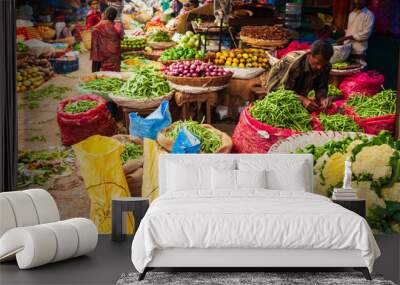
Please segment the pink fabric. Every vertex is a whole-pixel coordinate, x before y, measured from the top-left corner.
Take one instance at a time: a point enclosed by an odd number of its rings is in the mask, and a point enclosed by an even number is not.
[[[350,95],[359,93],[365,95],[370,96],[374,95],[380,91],[384,83],[384,76],[375,71],[368,71],[364,72],[361,72],[349,77],[345,78],[340,84],[339,88],[342,92],[342,96],[347,100]]]
[[[293,51],[308,50],[311,46],[310,44],[306,42],[292,41],[289,45],[289,46],[283,49],[278,50],[277,53],[277,58],[280,59],[284,57],[287,54]]]

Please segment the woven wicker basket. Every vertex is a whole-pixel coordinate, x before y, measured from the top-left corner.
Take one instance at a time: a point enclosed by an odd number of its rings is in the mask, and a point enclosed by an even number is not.
[[[85,30],[81,32],[82,41],[84,46],[87,50],[91,50],[91,38],[92,34],[91,30]]]
[[[176,45],[176,43],[172,41],[170,42],[148,42],[148,44],[151,48],[159,50],[163,50],[174,46]]]
[[[148,109],[158,107],[164,99],[170,101],[173,95],[174,95],[174,91],[172,91],[160,97],[159,97],[148,99],[135,99],[118,96],[110,94],[109,95],[110,98],[118,105],[122,107],[132,108],[139,109]]]
[[[233,145],[232,140],[229,135],[219,130],[208,124],[202,124],[202,126],[208,129],[209,129],[218,135],[221,139],[221,148],[217,149],[215,153],[230,153]],[[175,141],[174,140],[167,137],[166,134],[172,127],[174,125],[172,125],[168,127],[159,132],[157,136],[157,141],[162,147],[170,152],[172,149],[173,145]]]
[[[287,45],[288,43],[288,39],[276,40],[269,40],[257,39],[240,35],[240,40],[250,45],[258,47],[282,47]]]
[[[167,80],[175,84],[180,85],[198,87],[209,87],[222,86],[227,85],[233,74],[232,73],[224,76],[208,77],[188,77],[166,76]]]

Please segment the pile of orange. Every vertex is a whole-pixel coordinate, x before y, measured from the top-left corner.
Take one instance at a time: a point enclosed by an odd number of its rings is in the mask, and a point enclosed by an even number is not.
[[[243,68],[266,68],[268,64],[268,58],[267,53],[265,50],[253,48],[247,49],[237,49],[228,51],[228,50],[216,53],[215,62],[216,65],[220,65],[227,66]]]

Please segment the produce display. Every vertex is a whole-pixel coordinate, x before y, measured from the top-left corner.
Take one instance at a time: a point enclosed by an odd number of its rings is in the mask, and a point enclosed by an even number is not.
[[[210,63],[205,63],[198,60],[190,61],[177,62],[172,64],[165,68],[164,73],[170,76],[189,77],[205,77],[224,76],[232,73],[224,70],[222,67],[219,67]]]
[[[285,27],[277,25],[271,26],[266,25],[264,26],[245,26],[241,28],[241,30],[240,35],[243,36],[255,39],[270,40],[287,40],[290,36],[289,30],[285,28]]]
[[[145,48],[146,44],[146,38],[142,37],[129,37],[125,36],[121,41],[121,48],[125,50],[142,50]]]
[[[347,62],[338,62],[333,64],[332,63],[332,68],[335,69],[346,69],[351,65]]]
[[[379,116],[387,115],[396,113],[396,90],[384,90],[373,96],[364,96],[357,94],[350,97],[346,104],[348,106],[352,107],[357,114],[362,118],[369,118]]]
[[[29,49],[27,45],[21,41],[18,41],[16,47],[16,51],[19,52],[27,52]]]
[[[315,192],[330,197],[332,194],[333,188],[342,186],[344,163],[346,159],[350,158],[352,165],[353,178],[352,183],[352,187],[357,190],[357,197],[366,199],[367,209],[367,220],[374,232],[381,232],[390,234],[395,233],[400,233],[400,160],[400,152],[398,142],[393,139],[390,133],[386,132],[382,132],[378,135],[373,137],[357,136],[353,138],[347,137],[337,140],[331,140],[322,145],[318,145],[310,144],[296,151],[299,153],[311,153],[314,157],[314,168]]]
[[[96,101],[88,100],[79,100],[81,101],[76,101],[71,103],[64,106],[64,112],[72,114],[82,113],[87,111],[96,107],[98,103]]]
[[[246,68],[266,68],[268,64],[268,59],[266,51],[261,49],[252,48],[250,49],[234,49],[236,50],[218,52],[216,53],[215,64],[220,65],[235,67]]]
[[[125,164],[127,161],[137,159],[142,156],[143,156],[143,147],[140,145],[133,143],[125,143],[124,146],[124,150],[121,155],[121,160],[122,164]]]
[[[205,38],[204,36],[200,36],[200,34],[194,34],[193,32],[189,31],[187,31],[185,35],[179,40],[178,44],[180,47],[189,48],[193,48],[198,49],[200,45],[200,40],[203,44],[205,40]]]
[[[361,132],[360,128],[354,120],[348,116],[347,116],[340,114],[329,115],[322,113],[321,113],[318,118],[325,131],[344,131],[357,132]]]
[[[23,92],[37,88],[54,75],[54,73],[51,65],[47,58],[39,58],[33,55],[22,55],[17,57],[17,71],[16,75],[17,85],[17,92]]]
[[[333,97],[337,98],[342,96],[342,94],[341,90],[334,85],[333,84],[329,84],[328,86],[328,90],[327,95],[329,97]],[[315,90],[312,90],[308,93],[307,97],[311,99],[314,99],[315,97]]]
[[[183,60],[196,59],[200,59],[204,58],[205,55],[203,51],[197,51],[196,49],[183,47],[173,47],[165,50],[161,55],[159,59],[159,60],[163,61],[170,60]]]
[[[186,126],[186,129],[200,140],[201,144],[200,148],[202,152],[207,153],[213,153],[222,146],[222,142],[220,137],[215,133],[209,129],[205,128],[199,122],[190,120],[184,121],[178,121],[172,124],[172,127],[166,134],[167,137],[175,140],[177,137],[181,128]]]
[[[294,91],[281,89],[270,93],[263,99],[255,101],[253,106],[249,110],[250,114],[254,119],[272,126],[276,128],[282,128],[300,131],[306,131],[311,130],[311,116],[296,97]]]
[[[127,80],[122,86],[120,90],[114,95],[131,98],[142,98],[147,99],[159,97],[165,95],[172,90],[161,72],[151,67],[139,67],[133,71],[132,77]]]
[[[71,167],[72,163],[69,159],[72,155],[72,151],[64,148],[55,149],[40,151],[33,151],[21,150],[18,154],[18,164],[17,187],[19,189],[24,189],[31,185],[44,185],[50,178],[63,173]]]
[[[160,30],[153,33],[148,37],[148,41],[151,42],[170,42],[171,40],[171,39],[170,35],[165,31]]]
[[[100,78],[97,78],[93,80],[86,82],[82,84],[82,87],[88,90],[91,90],[103,92],[115,92],[119,90],[122,86],[124,82],[124,81],[118,78],[104,77]]]

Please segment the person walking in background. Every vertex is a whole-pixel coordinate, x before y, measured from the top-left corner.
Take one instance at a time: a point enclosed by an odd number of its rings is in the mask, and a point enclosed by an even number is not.
[[[105,12],[102,20],[93,29],[92,34],[91,53],[90,55],[93,62],[92,67],[92,72],[100,71],[120,71],[121,51],[120,42],[123,36],[123,30],[116,28],[114,22],[116,18],[118,11],[112,7],[108,7]]]
[[[352,57],[358,60],[363,61],[365,60],[365,57],[368,46],[368,40],[372,33],[374,24],[374,15],[366,6],[366,0],[354,0],[355,9],[349,14],[348,23],[346,31],[345,36],[339,39],[338,43],[352,43]]]
[[[98,24],[101,20],[101,13],[99,9],[99,4],[97,0],[92,0],[94,1],[89,1],[90,8],[86,16],[86,29],[90,29]]]

